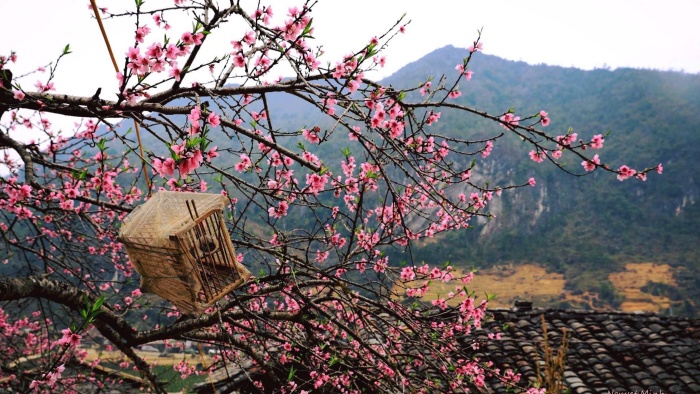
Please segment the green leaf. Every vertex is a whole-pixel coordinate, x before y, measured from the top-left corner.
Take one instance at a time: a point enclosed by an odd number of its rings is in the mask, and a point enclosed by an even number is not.
[[[287,380],[289,381],[293,380],[294,376],[296,371],[293,366],[290,369]]]
[[[177,160],[179,159],[179,155],[176,154],[170,145],[167,145],[167,147],[173,160]]]
[[[402,101],[406,96],[406,93],[404,91],[400,91],[398,97],[398,101]]]
[[[105,299],[105,297],[106,296],[102,295],[95,301],[95,303],[92,308],[93,311],[99,311],[99,310],[104,303]]]
[[[303,143],[299,142],[297,146],[297,147],[303,151],[307,151],[306,150],[304,146]]]
[[[88,172],[87,169],[84,170],[80,172],[79,172],[75,170],[72,171],[72,175],[75,179],[80,180],[84,180],[86,177]]]
[[[343,154],[346,159],[350,156],[351,152],[349,147],[345,147],[345,148],[340,150],[342,154]]]
[[[194,137],[196,138],[189,139],[186,144],[186,148],[191,149],[189,148],[193,148],[201,144],[202,138],[200,137]]]
[[[377,53],[375,44],[370,44],[367,48],[367,53],[365,57],[365,59],[372,57],[373,55]]]
[[[72,53],[70,50],[70,45],[68,44],[64,47],[63,51],[63,55],[66,55]]]
[[[105,150],[105,139],[101,139],[97,142],[97,146],[101,152],[104,152]]]
[[[301,35],[302,37],[307,35],[311,31],[312,27],[313,18],[311,18],[305,27],[304,30]]]

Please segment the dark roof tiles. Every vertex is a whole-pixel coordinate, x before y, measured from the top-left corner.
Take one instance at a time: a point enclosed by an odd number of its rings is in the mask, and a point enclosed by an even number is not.
[[[476,334],[483,337],[492,330],[501,332],[502,340],[488,341],[488,346],[482,347],[483,357],[493,361],[496,367],[504,369],[505,364],[512,366],[522,375],[521,383],[536,381],[537,362],[542,359],[544,335],[541,318],[543,314],[548,330],[547,338],[551,347],[557,352],[565,330],[569,339],[569,349],[566,355],[565,385],[571,393],[584,393],[622,391],[681,393],[700,393],[700,320],[643,313],[602,312],[563,310],[490,310],[492,317]],[[496,382],[491,388],[495,392],[501,392],[506,389]]]

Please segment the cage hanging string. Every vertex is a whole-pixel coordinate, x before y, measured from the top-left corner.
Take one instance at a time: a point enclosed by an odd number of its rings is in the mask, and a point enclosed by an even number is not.
[[[91,5],[100,29],[112,62],[116,73],[118,73],[119,69],[110,44],[103,24],[95,0],[90,0]],[[136,132],[137,140],[139,147],[139,154],[142,165],[142,169],[148,190],[148,197],[152,197],[152,188],[146,167],[146,163],[142,144],[140,134],[139,124],[136,119],[133,119],[134,127]]]

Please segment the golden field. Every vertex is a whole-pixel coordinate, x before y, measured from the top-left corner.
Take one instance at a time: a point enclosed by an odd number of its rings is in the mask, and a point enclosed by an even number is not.
[[[482,300],[488,294],[496,296],[489,303],[489,308],[511,308],[516,300],[532,301],[534,306],[545,307],[564,301],[577,305],[593,308],[598,296],[590,293],[574,294],[565,288],[566,281],[563,274],[548,272],[542,267],[535,264],[514,265],[510,264],[477,271],[472,281],[465,286]],[[673,278],[673,268],[667,264],[643,263],[627,263],[624,271],[610,274],[609,279],[623,300],[619,309],[626,312],[642,311],[647,312],[659,312],[669,308],[672,302],[668,297],[649,294],[642,291],[642,287],[649,281],[675,286],[676,284]],[[433,281],[423,300],[428,301],[445,296],[461,284],[455,281],[448,283]],[[454,269],[455,276],[463,275],[463,271]],[[395,286],[394,290],[402,294],[399,288]],[[453,300],[452,305],[456,304],[459,300]]]

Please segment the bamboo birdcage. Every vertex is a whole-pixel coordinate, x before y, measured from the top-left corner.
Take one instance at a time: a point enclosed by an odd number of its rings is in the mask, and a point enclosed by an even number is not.
[[[135,269],[141,276],[141,291],[158,294],[186,313],[199,314],[230,292],[244,284],[251,274],[238,260],[223,219],[223,210],[229,199],[217,194],[160,191],[126,217],[119,233],[119,240],[125,245],[127,253]]]

